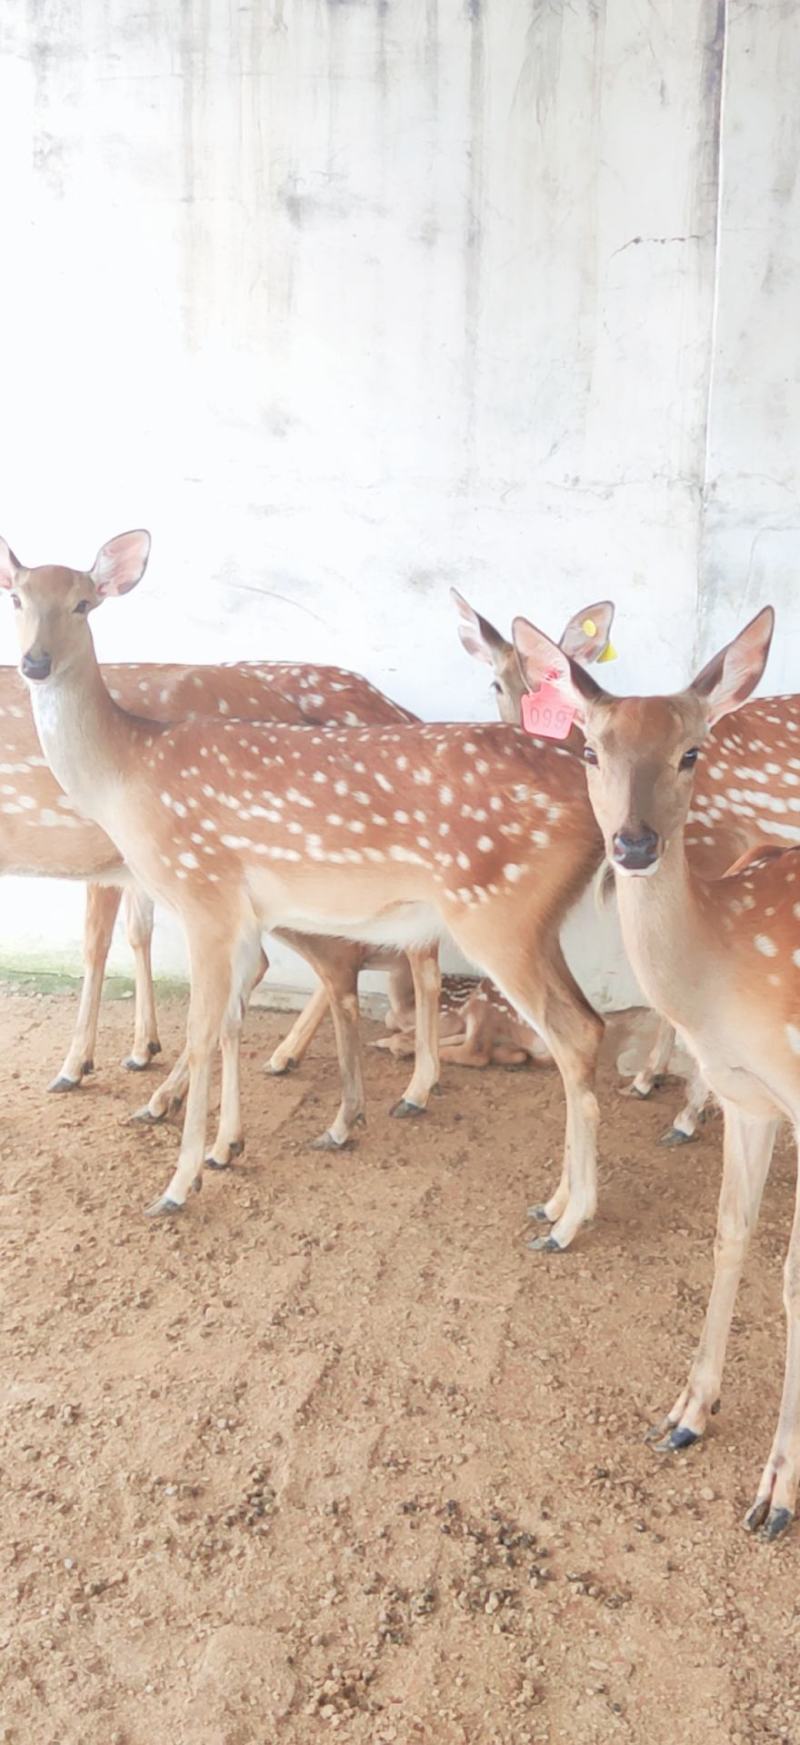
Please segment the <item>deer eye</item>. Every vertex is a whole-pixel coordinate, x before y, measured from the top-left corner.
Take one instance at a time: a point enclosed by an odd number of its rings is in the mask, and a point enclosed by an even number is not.
[[[699,753],[699,748],[691,748],[683,754],[678,768],[682,771],[690,770],[695,767]]]
[[[89,612],[91,602],[87,599],[83,599],[77,603],[73,610],[74,614],[85,615]]]
[[[599,761],[596,751],[587,744],[583,746],[582,757],[584,762],[592,766],[597,766]]]
[[[15,610],[21,609],[21,605],[22,603],[20,598],[17,593],[12,592],[10,598],[11,598],[11,602]]]
[[[492,691],[499,694],[502,688],[500,682],[495,679],[491,681],[490,688]]]

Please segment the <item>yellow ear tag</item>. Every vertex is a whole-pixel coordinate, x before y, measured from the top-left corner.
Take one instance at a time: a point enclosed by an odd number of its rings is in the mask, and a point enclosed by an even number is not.
[[[603,652],[599,657],[596,664],[604,663],[618,658],[617,652],[610,640]]]
[[[597,627],[594,621],[588,618],[580,624],[582,631],[588,636],[594,636],[597,632]]]

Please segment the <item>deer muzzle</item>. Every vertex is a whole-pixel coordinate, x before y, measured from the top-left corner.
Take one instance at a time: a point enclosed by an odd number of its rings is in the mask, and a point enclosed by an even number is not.
[[[660,857],[661,845],[658,834],[647,826],[642,826],[636,833],[624,831],[617,833],[613,839],[613,860],[615,865],[625,871],[632,873],[645,873],[654,869]]]
[[[29,652],[22,655],[20,666],[21,673],[26,679],[38,682],[45,680],[50,676],[52,664],[50,654],[35,655]]]

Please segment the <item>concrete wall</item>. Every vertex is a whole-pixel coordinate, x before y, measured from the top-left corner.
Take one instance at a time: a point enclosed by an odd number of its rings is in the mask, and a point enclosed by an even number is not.
[[[584,600],[608,594],[618,601],[618,688],[671,686],[732,626],[770,596],[782,609],[771,687],[800,685],[800,616],[791,582],[798,532],[797,9],[771,0],[674,0],[658,8],[620,0],[280,0],[5,0],[0,12],[0,216],[4,246],[0,460],[3,529],[25,561],[90,561],[100,541],[132,523],[151,526],[155,553],[142,591],[98,615],[98,646],[105,657],[225,659],[254,654],[347,662],[427,717],[491,715],[483,673],[461,653],[446,592],[452,582],[503,625],[520,608],[553,629]],[[74,892],[49,900],[6,881],[4,950],[74,953],[80,904]],[[627,999],[632,989],[612,934],[584,918],[571,931],[578,971],[598,999]],[[161,929],[160,964],[182,961],[174,929]],[[0,611],[0,660],[15,658],[9,623]]]

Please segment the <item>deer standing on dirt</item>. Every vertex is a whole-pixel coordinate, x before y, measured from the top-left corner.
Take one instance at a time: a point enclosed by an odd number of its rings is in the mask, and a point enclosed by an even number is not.
[[[744,702],[763,674],[773,631],[773,609],[765,608],[677,696],[615,699],[525,620],[515,621],[514,638],[529,684],[550,680],[584,734],[589,794],[615,878],[623,936],[632,965],[650,1002],[680,1031],[723,1108],[724,1161],[715,1250],[714,1279],[705,1325],[686,1385],[655,1435],[660,1449],[677,1450],[697,1442],[718,1405],[724,1358],[741,1270],[757,1216],[779,1123],[785,1118],[800,1128],[800,859],[795,848],[747,853],[740,871],[708,881],[694,871],[686,850],[686,826],[700,751],[714,725]],[[794,1512],[800,1471],[800,1203],[798,1198],[784,1271],[787,1348],[784,1387],[776,1435],[746,1525],[772,1540],[787,1528]]]
[[[110,839],[92,822],[79,816],[59,787],[42,755],[25,687],[16,668],[0,668],[0,874],[88,880],[84,933],[85,973],[73,1035],[62,1067],[48,1089],[61,1092],[74,1090],[93,1069],[102,985],[115,922],[124,893],[127,936],[135,962],[135,1008],[133,1048],[123,1064],[130,1070],[143,1071],[160,1051],[151,966],[153,903],[132,881]],[[317,724],[402,721],[415,719],[360,676],[336,667],[314,667],[276,662],[199,666],[136,663],[104,666],[104,678],[113,700],[145,719],[161,722],[183,720],[199,714]]]
[[[139,883],[179,912],[187,935],[191,972],[188,1048],[189,1087],[178,1168],[152,1213],[177,1211],[202,1174],[212,1055],[221,1038],[223,1057],[221,1141],[229,1144],[225,1071],[233,1069],[247,994],[262,964],[261,932],[287,928],[311,937],[319,948],[343,938],[420,953],[448,933],[540,1031],[561,1072],[568,1104],[563,1180],[547,1211],[556,1226],[539,1246],[561,1249],[593,1212],[597,1107],[592,1085],[603,1024],[581,993],[563,960],[558,937],[564,917],[599,865],[602,847],[576,760],[504,726],[441,725],[324,729],[203,720],[164,729],[127,714],[108,696],[86,621],[92,607],[137,585],[147,562],[150,536],[134,531],[103,545],[90,573],[53,566],[27,570],[0,544],[0,581],[12,594],[22,658],[44,754],[73,804],[105,828]],[[435,1029],[428,1043],[434,1072],[438,1045]],[[351,1030],[357,1045],[357,1003],[353,997]]]
[[[482,1068],[492,1063],[519,1065],[529,1058],[540,1062],[548,1055],[537,1032],[527,1025],[487,978],[445,977],[439,1007],[440,1063]],[[461,640],[472,655],[493,665],[493,684],[501,719],[519,726],[522,685],[515,650],[451,588],[452,595],[462,615]],[[415,1052],[410,1040],[416,1029],[415,997],[409,966],[393,953],[377,953],[364,946],[362,968],[389,970],[389,1009],[386,1022],[393,1034],[373,1045],[403,1059]],[[567,620],[559,645],[583,665],[609,658],[613,605],[603,601],[586,607]],[[286,1037],[279,1044],[269,1062],[272,1072],[280,1074],[298,1065],[328,1010],[327,996],[323,987],[312,996]],[[397,1113],[417,1112],[407,1095],[396,1108]],[[406,712],[407,721],[417,719]]]

